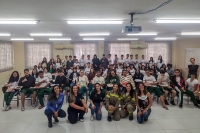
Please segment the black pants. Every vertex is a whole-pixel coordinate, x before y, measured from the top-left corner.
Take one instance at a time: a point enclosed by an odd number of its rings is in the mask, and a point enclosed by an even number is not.
[[[69,107],[68,110],[68,119],[71,124],[73,124],[77,123],[78,120],[83,119],[83,117],[85,113],[85,111],[79,110]]]
[[[54,113],[53,114],[52,110],[48,109],[46,110],[44,111],[46,112],[44,112],[47,117],[49,122],[52,122],[52,117]],[[62,118],[66,117],[66,112],[64,110],[60,109],[58,112],[58,117]]]

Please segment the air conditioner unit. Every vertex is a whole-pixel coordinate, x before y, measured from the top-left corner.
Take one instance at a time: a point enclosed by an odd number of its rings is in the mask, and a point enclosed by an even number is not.
[[[148,46],[145,41],[138,41],[134,43],[133,43],[130,45],[130,49],[144,49],[148,48]]]
[[[73,49],[73,45],[54,45],[54,48],[57,50],[62,50],[69,49]]]

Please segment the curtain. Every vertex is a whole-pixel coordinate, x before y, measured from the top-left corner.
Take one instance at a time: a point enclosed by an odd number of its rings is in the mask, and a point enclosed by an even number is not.
[[[34,65],[38,65],[40,61],[41,63],[43,59],[45,56],[47,60],[47,63],[52,57],[52,47],[51,43],[40,43],[29,42],[25,43],[25,64],[26,68],[33,68]]]
[[[0,40],[0,72],[11,70],[13,69],[13,52],[12,43],[10,42],[1,42]]]
[[[147,54],[148,57],[147,60],[150,60],[150,57],[154,57],[153,58],[156,63],[160,54],[161,55],[163,60],[164,60],[164,62],[165,64],[170,63],[171,63],[171,46],[169,42],[147,42],[148,45]]]
[[[126,54],[130,54],[130,43],[128,42],[123,42],[119,43],[108,43],[104,48],[106,56],[109,54],[111,54],[111,57],[112,63],[115,57],[115,53],[118,57],[119,58],[122,56],[120,55],[124,55],[124,59],[126,58]]]
[[[89,56],[90,54],[90,59],[93,59],[94,54],[98,55],[97,54],[97,45],[94,43],[74,43],[74,57],[75,55],[78,60],[79,60],[84,53],[85,57],[86,60],[88,54]]]

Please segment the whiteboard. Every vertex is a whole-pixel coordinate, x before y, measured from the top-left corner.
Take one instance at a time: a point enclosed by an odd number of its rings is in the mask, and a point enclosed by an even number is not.
[[[195,63],[199,65],[200,63],[200,48],[186,48],[185,53],[185,68],[188,68],[188,64],[189,66],[191,64],[190,60],[191,58],[195,58]]]

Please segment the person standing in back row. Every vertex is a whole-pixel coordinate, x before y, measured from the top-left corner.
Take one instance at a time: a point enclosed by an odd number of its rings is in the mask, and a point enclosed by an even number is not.
[[[82,55],[80,60],[79,58],[80,68],[80,69],[84,69],[85,62],[84,55]]]
[[[74,61],[72,60],[72,56],[70,54],[69,59],[67,62],[66,66],[68,70],[72,67],[73,67]]]
[[[199,77],[199,73],[200,69],[199,65],[195,64],[195,59],[193,58],[190,59],[191,64],[189,65],[188,66],[187,77],[188,75],[187,79],[188,78],[192,77],[190,76],[192,72],[193,73],[194,73],[197,80]]]
[[[109,63],[107,57],[106,59],[105,54],[103,54],[103,56],[100,62],[101,62],[101,67],[105,68],[104,69],[108,68]]]

